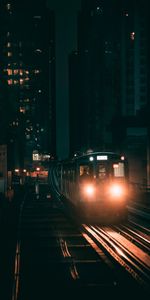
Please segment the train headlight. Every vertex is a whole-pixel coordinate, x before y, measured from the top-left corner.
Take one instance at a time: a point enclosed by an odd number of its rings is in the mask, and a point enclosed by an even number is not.
[[[93,196],[95,192],[94,186],[89,184],[90,185],[86,185],[84,188],[84,194],[88,196]]]
[[[114,196],[118,197],[123,196],[125,192],[123,187],[119,185],[115,184],[111,186],[109,191],[112,196]]]

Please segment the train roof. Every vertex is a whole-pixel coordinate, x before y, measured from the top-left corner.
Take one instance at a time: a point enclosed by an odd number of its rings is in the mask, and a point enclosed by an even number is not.
[[[119,159],[120,157],[120,160],[123,155],[121,155],[118,153],[113,152],[101,151],[102,152],[98,151],[96,152],[94,152],[86,154],[83,155],[78,157],[77,159],[87,158],[91,157],[95,157],[99,158],[99,160],[115,159],[115,158]]]
[[[114,160],[126,160],[126,157],[125,159],[124,155],[118,153],[105,151],[96,151],[98,152],[93,152],[77,156],[74,156],[73,158],[65,160],[66,161],[62,161],[63,163],[84,162],[88,160],[88,161],[91,160],[91,161],[96,159],[97,160],[101,161]]]

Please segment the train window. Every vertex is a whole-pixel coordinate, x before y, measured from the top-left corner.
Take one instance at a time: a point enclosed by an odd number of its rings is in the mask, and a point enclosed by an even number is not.
[[[80,176],[83,175],[84,172],[89,175],[89,166],[87,165],[80,165]]]
[[[124,177],[125,176],[124,171],[124,163],[114,163],[113,166],[114,177]]]
[[[99,179],[105,179],[106,177],[106,168],[104,164],[99,164],[98,167],[97,174]]]

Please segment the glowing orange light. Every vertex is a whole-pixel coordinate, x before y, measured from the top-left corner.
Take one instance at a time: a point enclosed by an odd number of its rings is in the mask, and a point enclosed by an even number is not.
[[[95,190],[93,186],[91,185],[87,185],[86,187],[85,185],[84,191],[86,195],[91,196],[94,194]]]
[[[110,188],[110,192],[112,196],[114,196],[118,197],[123,195],[124,194],[124,190],[122,186],[118,185],[112,185]]]
[[[113,164],[113,168],[118,168],[119,167],[118,164]]]

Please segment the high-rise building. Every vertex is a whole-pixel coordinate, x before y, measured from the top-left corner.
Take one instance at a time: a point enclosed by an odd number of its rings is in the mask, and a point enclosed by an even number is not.
[[[46,6],[46,1],[12,0],[8,1],[2,0],[0,4],[0,52],[1,74],[5,86],[3,94],[7,94],[9,106],[6,108],[10,115],[9,118],[8,135],[6,141],[8,145],[10,160],[10,167],[28,167],[32,166],[32,156],[34,152],[43,153],[48,153],[55,154],[55,48],[54,25],[54,17],[53,12],[49,12]]]
[[[131,180],[137,182],[149,184],[150,173],[149,175],[149,141],[149,123],[148,119],[149,103],[149,86],[148,82],[149,74],[149,58],[148,60],[149,52],[149,25],[148,27],[149,19],[149,1],[145,0],[144,1],[138,0],[127,1],[123,0],[121,10],[121,24],[122,28],[121,35],[121,112],[122,118],[119,120],[123,123],[124,134],[121,130],[122,140],[119,139],[118,132],[119,132],[118,127],[120,122],[116,122],[115,131],[117,137],[118,143],[122,144],[122,149],[124,149],[129,158],[130,166]]]
[[[146,177],[150,178],[150,174],[146,170],[150,169],[149,154],[149,138],[150,127],[148,114],[150,110],[150,104],[149,100],[150,90],[149,86],[150,78],[150,61],[149,2],[148,0],[123,0],[119,1],[107,0],[82,0],[82,8],[78,17],[78,52],[75,65],[75,60],[70,63],[71,74],[70,79],[70,103],[77,102],[69,106],[77,109],[71,109],[71,115],[70,119],[72,123],[71,128],[70,136],[73,136],[73,131],[76,127],[76,138],[70,140],[70,152],[81,151],[91,149],[125,151],[131,160],[133,177],[136,181],[136,174],[141,174],[141,181],[150,182]],[[136,168],[140,156],[141,164],[139,168],[142,172],[138,172]],[[72,117],[75,111],[76,116]]]
[[[119,107],[118,103],[120,100],[120,86],[117,84],[120,76],[120,65],[118,61],[120,62],[120,28],[118,25],[120,18],[119,1],[98,1],[82,1],[82,8],[78,18],[78,59],[79,71],[76,79],[78,82],[78,102],[80,103],[76,119],[78,124],[74,124],[74,128],[79,125],[80,131],[78,135],[79,140],[76,145],[73,141],[70,149],[78,150],[92,148],[93,149],[108,149],[112,148],[112,134],[110,126],[111,120],[115,113],[116,107]]]

